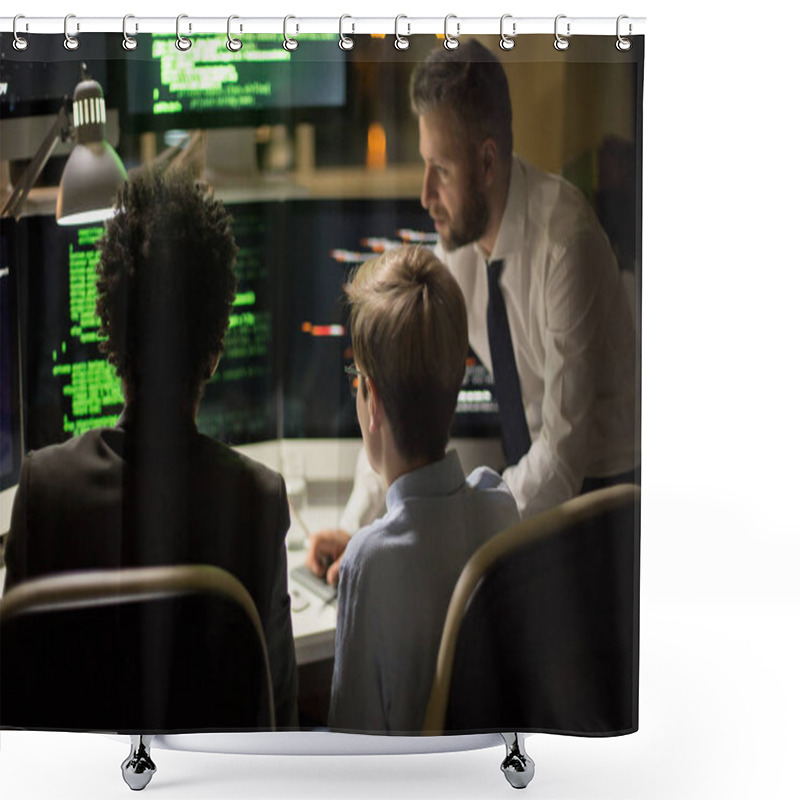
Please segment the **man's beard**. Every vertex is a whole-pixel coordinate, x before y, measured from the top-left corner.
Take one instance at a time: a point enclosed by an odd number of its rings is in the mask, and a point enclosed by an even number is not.
[[[440,242],[445,251],[450,252],[480,239],[487,227],[489,216],[488,200],[485,192],[478,187],[477,171],[473,171],[470,178],[466,199],[459,220],[451,219],[446,232],[440,233]]]

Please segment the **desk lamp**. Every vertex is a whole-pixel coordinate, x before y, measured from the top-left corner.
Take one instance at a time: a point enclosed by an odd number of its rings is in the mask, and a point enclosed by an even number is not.
[[[11,216],[19,220],[24,202],[59,140],[64,142],[74,138],[75,145],[67,161],[59,185],[56,207],[56,221],[61,225],[76,225],[102,221],[113,215],[113,203],[118,186],[127,179],[127,175],[120,158],[105,138],[106,111],[103,90],[99,83],[89,77],[83,64],[81,79],[74,90],[72,124],[67,110],[68,100],[64,99],[54,123],[2,209],[0,216]]]

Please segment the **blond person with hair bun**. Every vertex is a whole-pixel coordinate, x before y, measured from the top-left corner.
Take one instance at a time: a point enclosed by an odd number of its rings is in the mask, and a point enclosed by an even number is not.
[[[452,275],[429,249],[403,246],[362,265],[346,290],[350,304],[357,414],[369,464],[387,485],[386,514],[350,538],[341,562],[335,659],[329,723],[336,730],[405,733],[419,732],[434,673],[437,649],[450,597],[462,567],[481,543],[519,519],[515,500],[497,473],[482,467],[465,476],[455,449],[447,451],[448,437],[465,368],[467,348],[467,321],[463,295]]]

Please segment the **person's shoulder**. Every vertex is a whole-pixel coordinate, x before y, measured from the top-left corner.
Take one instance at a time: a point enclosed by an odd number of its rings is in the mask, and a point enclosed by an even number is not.
[[[598,246],[605,243],[606,238],[589,201],[580,189],[562,176],[547,172],[535,166],[517,159],[517,163],[524,176],[528,225],[530,234],[535,240],[548,242],[553,254],[557,257],[569,252],[571,246],[587,237]]]
[[[361,528],[352,536],[348,544],[345,554],[350,560],[368,561],[379,556],[386,546],[387,537],[390,529],[386,524],[385,516]]]
[[[103,450],[104,441],[106,436],[122,433],[114,429],[96,428],[62,442],[49,445],[28,452],[25,458],[29,468],[67,468],[72,464]]]
[[[548,172],[520,159],[516,159],[516,163],[522,171],[528,195],[555,206],[568,206],[572,214],[576,211],[584,212],[591,211],[591,207],[587,199],[577,186],[573,184],[563,176]]]
[[[483,497],[503,511],[508,513],[510,522],[516,521],[518,514],[516,501],[509,487],[497,471],[485,466],[480,466],[471,472],[465,481],[468,488]]]
[[[472,471],[467,477],[466,482],[469,487],[479,490],[489,490],[510,491],[507,486],[503,481],[501,475],[494,470],[487,466],[479,466]]]
[[[357,531],[350,540],[345,551],[342,565],[343,569],[348,565],[351,576],[365,574],[380,581],[380,576],[384,566],[392,562],[392,551],[401,540],[400,534],[404,533],[402,527],[398,522],[395,515],[390,512],[382,517]]]

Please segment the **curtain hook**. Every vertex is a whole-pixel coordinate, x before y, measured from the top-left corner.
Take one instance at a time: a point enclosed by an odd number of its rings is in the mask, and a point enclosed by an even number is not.
[[[283,31],[284,40],[283,45],[285,50],[290,52],[296,50],[299,45],[297,40],[289,37],[287,32],[289,20],[293,20],[297,19],[293,15],[288,15],[284,18]]]
[[[239,19],[238,15],[232,15],[228,17],[227,26],[227,38],[226,47],[231,52],[237,52],[242,49],[243,44],[241,40],[232,36],[231,31],[231,24],[234,19]],[[240,24],[240,33],[243,27]]]
[[[13,46],[15,50],[20,51],[26,50],[29,44],[28,40],[18,35],[17,26],[18,20],[27,18],[23,15],[19,14],[13,17]],[[28,31],[29,27],[26,21],[25,26],[26,33]]]
[[[183,52],[187,51],[191,48],[192,44],[190,39],[182,36],[180,32],[180,24],[182,19],[188,18],[188,14],[179,14],[176,20],[176,40],[175,45],[177,49]],[[189,32],[191,32],[191,23],[189,23]]]
[[[403,51],[408,49],[410,45],[410,41],[407,37],[411,35],[410,27],[410,23],[407,23],[407,32],[406,37],[399,35],[399,20],[409,18],[405,15],[400,14],[395,19],[395,40],[394,45],[397,50]]]
[[[450,19],[457,19],[457,15],[453,14],[449,14],[445,17],[444,26],[444,47],[448,50],[452,51],[458,48],[459,44],[458,36],[460,33],[460,22],[456,21],[456,32],[455,37],[448,33],[448,23]]]
[[[175,21],[175,45],[180,51],[185,53],[192,45],[192,40],[185,37],[186,36],[181,36],[181,19],[188,19],[189,15],[187,14],[178,14],[178,17]],[[189,26],[189,33],[192,33],[192,24],[190,21]]]
[[[566,30],[567,28],[566,37],[559,34],[559,21],[562,19],[567,19],[567,16],[563,14],[558,14],[555,19],[554,30],[555,37],[554,46],[556,50],[563,51],[569,48],[570,43],[568,37],[571,35],[570,30],[570,23],[567,22]]]
[[[616,48],[623,53],[631,49],[632,44],[629,38],[623,37],[621,34],[621,24],[622,20],[630,19],[627,15],[621,15],[617,18],[616,31],[617,37]],[[628,35],[632,35],[632,25],[629,21],[628,26]]]
[[[128,35],[127,30],[127,23],[129,19],[135,19],[134,15],[128,14],[123,17],[122,30],[123,37],[122,46],[125,50],[130,51],[135,50],[138,44],[136,38]],[[135,30],[138,31],[138,22],[135,25]]]
[[[515,46],[515,41],[513,37],[516,35],[516,23],[512,21],[512,35],[510,36],[506,35],[504,31],[504,24],[506,19],[512,19],[512,14],[505,14],[501,17],[500,24],[500,40],[499,44],[500,48],[506,51],[513,49]]]
[[[343,35],[343,24],[345,19],[352,19],[351,15],[345,14],[340,17],[339,24],[339,48],[345,51],[349,51],[353,49],[355,43],[353,39]],[[354,33],[354,25],[351,25],[352,30]]]
[[[79,40],[75,37],[69,34],[68,28],[70,19],[76,19],[76,14],[66,14],[64,21],[64,38],[63,47],[69,51],[74,51],[78,49],[79,45]],[[76,34],[80,29],[79,23],[76,23]]]

